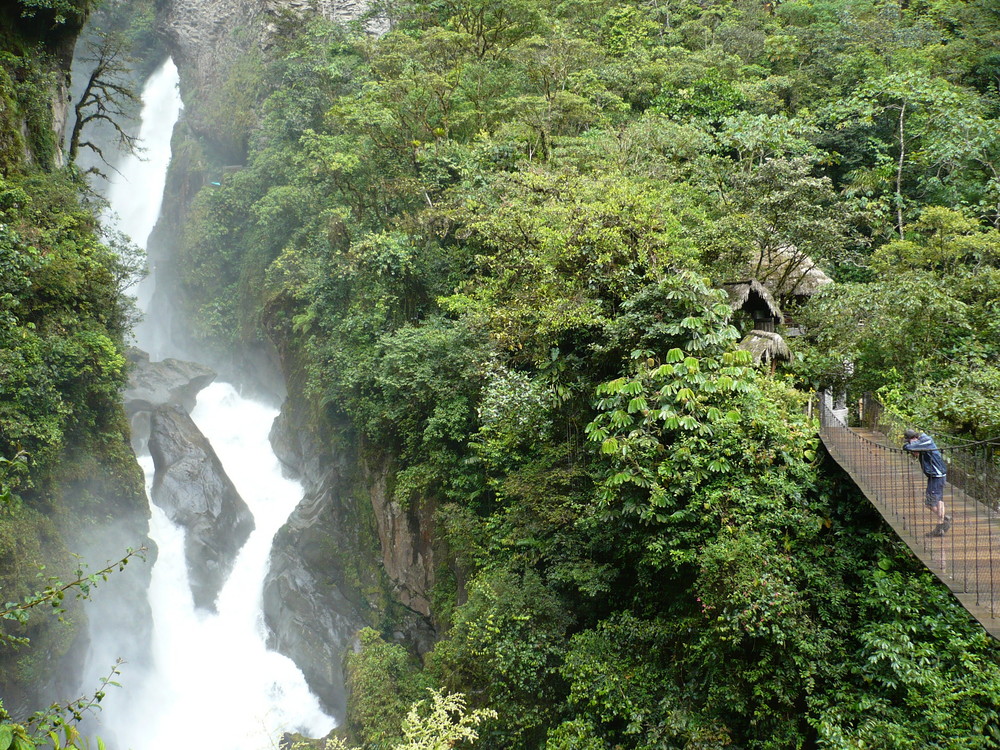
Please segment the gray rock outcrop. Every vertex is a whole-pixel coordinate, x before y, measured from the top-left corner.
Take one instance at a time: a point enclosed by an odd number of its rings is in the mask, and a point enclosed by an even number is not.
[[[167,0],[158,4],[158,25],[182,77],[182,91],[198,90],[217,83],[216,77],[222,68],[246,48],[246,42],[259,41],[261,24],[258,19],[263,11],[263,0]],[[241,43],[236,40],[237,33],[241,35]]]
[[[263,0],[264,11],[273,19],[284,13],[291,13],[298,16],[317,14],[327,20],[338,22],[347,22],[361,18],[369,9],[371,5],[370,0]],[[384,33],[389,29],[388,19],[378,18],[367,21],[367,29],[370,33],[379,34]],[[271,34],[276,28],[270,24],[267,28]]]
[[[354,643],[357,630],[389,616],[396,623],[395,640],[418,653],[427,653],[437,638],[429,615],[429,589],[433,582],[431,543],[423,513],[410,514],[397,506],[390,511],[385,489],[387,470],[369,471],[356,451],[333,449],[331,440],[319,438],[289,414],[295,407],[287,402],[272,431],[271,441],[278,458],[304,486],[304,498],[274,539],[263,595],[264,619],[271,633],[271,646],[293,660],[301,668],[311,688],[335,717],[344,718],[345,696],[342,657]]]
[[[152,501],[164,510],[172,521],[186,528],[185,554],[195,606],[213,610],[215,600],[232,567],[236,556],[254,528],[253,516],[225,472],[212,447],[182,407],[175,404],[165,404],[152,412],[149,449],[153,459],[155,471],[151,494]]]
[[[171,358],[153,362],[146,352],[134,349],[129,352],[131,368],[127,385],[123,395],[127,414],[131,416],[141,411],[150,411],[163,404],[178,404],[188,413],[193,409],[198,393],[215,380],[216,372],[199,364]]]
[[[305,492],[303,499],[274,539],[268,573],[263,587],[263,611],[270,634],[270,646],[293,660],[302,671],[310,687],[330,713],[340,719],[345,716],[346,695],[341,657],[353,641],[357,630],[366,625],[370,609],[346,579],[347,557],[357,548],[356,525],[349,522],[349,513],[341,499],[341,466],[319,459],[321,453],[304,431],[291,428],[286,412],[281,413],[272,431],[272,442],[276,454],[289,472],[302,480]]]
[[[367,623],[361,618],[356,605],[349,600],[339,585],[327,577],[334,571],[329,568],[329,552],[323,530],[330,527],[332,509],[324,504],[322,492],[304,500],[288,523],[276,534],[269,570],[263,591],[263,608],[270,635],[269,646],[292,659],[302,671],[311,689],[320,699],[327,711],[339,719],[345,717],[346,693],[341,657],[353,641],[356,632]]]
[[[433,508],[428,503],[404,508],[393,499],[389,486],[389,473],[387,465],[373,470],[369,468],[366,474],[382,555],[382,565],[393,585],[393,594],[402,604],[427,618],[431,617],[430,593],[434,583],[434,554],[433,541],[434,531]]]

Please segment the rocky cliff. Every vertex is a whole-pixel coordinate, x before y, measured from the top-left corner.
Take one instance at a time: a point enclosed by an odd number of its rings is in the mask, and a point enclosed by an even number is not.
[[[23,90],[29,87],[47,88],[45,95],[49,117],[38,118],[38,108],[24,102],[14,108],[23,142],[23,152],[20,156],[28,163],[38,164],[45,168],[62,166],[64,162],[62,143],[70,110],[70,71],[76,39],[82,27],[84,16],[69,12],[61,23],[56,23],[51,12],[40,11],[28,16],[23,15],[24,7],[9,0],[0,5],[0,35],[5,53],[30,57],[31,65],[16,64],[14,87]],[[0,110],[0,120],[8,116],[8,112]],[[0,102],[0,107],[7,110],[8,104]],[[4,139],[0,134],[0,151]],[[0,132],[5,128],[0,123]]]
[[[198,105],[212,98],[206,92],[215,92],[224,85],[232,65],[251,49],[265,50],[272,45],[280,31],[280,20],[317,14],[331,21],[343,22],[359,19],[368,11],[370,0],[162,0],[159,5],[159,27],[180,73],[182,93],[190,104],[185,118],[188,127],[201,137],[209,141],[218,140],[217,115]],[[373,33],[383,33],[389,26],[384,19],[376,18],[366,23]],[[230,158],[234,163],[239,159],[230,150]]]
[[[387,469],[369,469],[356,445],[335,445],[336,441],[322,437],[291,398],[275,425],[271,439],[282,462],[304,484],[305,497],[276,537],[264,590],[264,611],[274,647],[297,662],[314,690],[333,714],[343,718],[345,702],[344,679],[341,664],[345,651],[354,645],[356,631],[365,625],[391,629],[393,638],[422,654],[431,648],[435,635],[430,619],[429,588],[433,582],[431,538],[417,514],[409,518],[387,501],[386,487]]]
[[[303,482],[305,496],[275,538],[263,594],[263,608],[273,647],[298,663],[311,687],[331,713],[339,717],[344,716],[346,696],[341,663],[343,652],[352,644],[355,632],[372,618],[373,610],[361,591],[376,585],[376,578],[358,556],[359,548],[364,547],[364,524],[358,522],[345,479],[350,471],[349,463],[325,450],[309,431],[294,424],[284,410],[272,429],[272,443],[288,473]]]
[[[159,5],[158,25],[181,77],[181,89],[186,102],[196,102],[200,91],[220,85],[228,66],[248,44],[261,44],[265,26],[261,16],[264,10],[264,0],[167,0]],[[201,131],[208,125],[200,120],[192,121],[190,106],[186,118],[196,131]]]
[[[431,593],[434,583],[435,564],[433,503],[428,503],[418,506],[403,507],[393,499],[390,484],[392,476],[391,466],[384,462],[365,462],[362,466],[365,485],[368,489],[378,534],[382,566],[392,584],[392,595],[402,604],[431,621]]]

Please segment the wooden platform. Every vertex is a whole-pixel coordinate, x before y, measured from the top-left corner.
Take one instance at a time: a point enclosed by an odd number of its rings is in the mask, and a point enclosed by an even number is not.
[[[821,430],[821,437],[829,453],[850,476],[887,522],[914,553],[951,591],[960,602],[994,638],[1000,639],[1000,520],[994,511],[950,483],[946,485],[944,499],[947,511],[952,518],[950,531],[941,537],[926,537],[939,520],[924,504],[926,480],[915,457],[900,451],[898,446],[889,444],[883,435],[869,431],[825,424]]]

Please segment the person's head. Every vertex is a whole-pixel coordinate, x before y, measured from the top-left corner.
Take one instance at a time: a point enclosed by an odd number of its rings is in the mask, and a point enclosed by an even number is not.
[[[912,440],[917,439],[919,435],[918,431],[911,428],[904,431],[904,439],[908,442]]]

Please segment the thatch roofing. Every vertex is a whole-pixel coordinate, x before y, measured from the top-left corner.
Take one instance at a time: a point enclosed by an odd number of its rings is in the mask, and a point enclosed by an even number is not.
[[[812,296],[823,286],[832,282],[831,278],[819,268],[810,256],[801,251],[795,245],[785,245],[764,253],[759,254],[753,271],[773,295],[783,299],[799,296]]]
[[[755,362],[772,363],[778,360],[787,360],[791,358],[791,352],[780,334],[773,332],[754,329],[739,343],[739,348],[750,352]]]
[[[753,307],[760,307],[767,310],[770,316],[776,319],[777,323],[783,323],[783,315],[771,293],[763,284],[755,279],[749,279],[743,281],[728,283],[723,285],[729,296],[731,309],[735,311],[745,307],[748,303]]]

